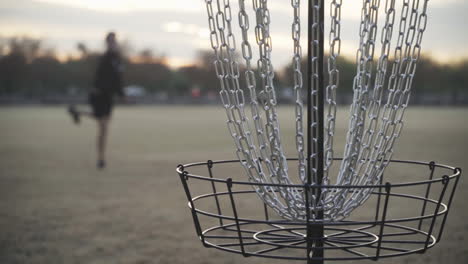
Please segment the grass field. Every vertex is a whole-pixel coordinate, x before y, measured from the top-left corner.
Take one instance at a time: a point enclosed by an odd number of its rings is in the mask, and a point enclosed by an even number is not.
[[[116,109],[110,133],[108,167],[103,171],[96,171],[94,146],[95,124],[90,120],[84,120],[80,126],[74,126],[62,107],[5,107],[0,110],[0,263],[10,264],[17,263],[166,263],[170,264],[187,263],[286,263],[264,259],[245,258],[211,249],[204,249],[196,237],[184,194],[174,167],[180,163],[213,159],[230,159],[235,157],[231,140],[227,133],[222,109],[218,107],[162,107],[121,107]],[[468,108],[420,108],[408,109],[406,125],[401,139],[398,143],[395,158],[438,162],[468,168]],[[447,264],[468,263],[468,208],[466,204],[468,182],[462,177],[442,242],[425,254],[387,260],[378,263]],[[282,127],[288,151],[293,149],[293,108],[281,108]],[[343,145],[342,135],[346,124],[343,120],[347,110],[343,108],[338,113],[341,121],[337,126],[339,139],[335,142],[339,153]]]

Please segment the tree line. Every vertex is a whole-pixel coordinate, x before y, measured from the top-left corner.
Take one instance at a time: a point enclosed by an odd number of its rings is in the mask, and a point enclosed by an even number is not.
[[[100,54],[99,52],[89,50],[84,43],[77,43],[76,47],[77,51],[75,55],[64,58],[59,58],[55,50],[46,47],[40,39],[25,37],[0,38],[0,97],[11,96],[18,96],[28,98],[38,98],[46,96],[85,94],[92,87],[95,71]],[[124,78],[126,85],[137,85],[145,88],[148,94],[164,94],[167,99],[193,96],[193,89],[197,90],[199,95],[215,97],[219,89],[219,82],[214,72],[212,51],[206,50],[198,52],[196,61],[193,65],[172,69],[168,65],[166,57],[162,55],[155,55],[151,49],[145,49],[134,53],[124,44],[122,50],[125,67]],[[459,99],[468,97],[468,59],[452,64],[441,64],[430,58],[423,56],[418,65],[416,76],[413,83],[413,101],[417,101],[427,94],[436,97],[443,95],[447,98],[445,103],[468,103]],[[340,58],[338,63],[340,72],[340,95],[342,104],[352,95],[352,85],[356,70],[355,62],[346,58]],[[291,89],[293,81],[293,71],[291,63],[282,69],[276,69],[275,76],[275,86],[278,90],[278,95],[291,95]],[[302,63],[302,69],[306,69],[305,59]],[[246,84],[241,81],[241,85]]]

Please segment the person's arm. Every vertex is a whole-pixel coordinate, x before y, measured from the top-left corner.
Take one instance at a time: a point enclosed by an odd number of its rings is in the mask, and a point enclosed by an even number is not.
[[[103,56],[99,58],[99,61],[95,72],[94,79],[93,88],[92,93],[96,93],[101,89],[102,89],[103,76],[104,64],[104,56]]]
[[[120,97],[122,98],[126,96],[125,95],[123,87],[122,72],[118,72],[117,77],[116,94]]]
[[[116,63],[112,66],[116,67],[114,68],[116,77],[116,82],[115,91],[118,96],[124,99],[125,95],[123,87],[123,78],[124,66],[120,57],[119,54],[116,54],[115,57],[115,61]]]

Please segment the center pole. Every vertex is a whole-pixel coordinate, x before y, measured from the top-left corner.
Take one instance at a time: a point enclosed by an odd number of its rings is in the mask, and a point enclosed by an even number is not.
[[[324,0],[308,0],[308,48],[307,59],[308,63],[307,86],[307,146],[308,162],[307,177],[309,186],[314,183],[313,178],[317,185],[322,185],[324,173],[324,78],[323,74],[324,60]],[[313,211],[306,207],[308,215],[314,217],[313,223],[307,222],[307,244],[308,264],[323,264],[324,250],[323,251],[324,227],[322,222],[324,215],[323,210]],[[316,206],[322,206],[319,202],[321,199],[322,190],[314,188],[312,191],[317,200],[315,201],[309,200]],[[316,144],[313,143],[315,138]]]

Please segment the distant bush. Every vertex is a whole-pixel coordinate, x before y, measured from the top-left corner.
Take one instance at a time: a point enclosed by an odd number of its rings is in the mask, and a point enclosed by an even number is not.
[[[84,43],[77,43],[78,57],[69,56],[68,58],[59,60],[54,50],[45,47],[40,39],[24,37],[0,38],[0,96],[18,96],[30,98],[39,98],[45,96],[60,96],[74,94],[85,94],[92,86],[95,69],[100,54],[89,50]],[[168,67],[165,56],[155,56],[150,49],[143,50],[136,54],[131,54],[128,50],[128,43],[125,44],[123,52],[125,59],[125,71],[124,78],[127,85],[137,85],[145,88],[148,93],[155,94],[166,94],[168,99],[174,97],[189,96],[194,89],[200,92],[201,96],[214,96],[219,90],[219,81],[216,76],[213,65],[213,55],[211,51],[199,51],[196,62],[190,66],[186,66],[175,70]],[[468,59],[452,65],[441,64],[428,57],[422,57],[418,65],[417,72],[413,85],[415,91],[412,101],[419,102],[432,102],[434,96],[443,95],[444,103],[468,102]],[[338,62],[340,66],[340,97],[349,99],[338,99],[341,103],[349,100],[356,69],[354,62],[345,58],[340,58]],[[279,94],[292,94],[288,91],[282,92],[282,89],[292,89],[292,66],[288,65],[284,68],[275,73],[275,88],[279,89]],[[241,68],[240,86],[245,87],[245,83]],[[307,69],[306,60],[302,60],[302,69]],[[261,82],[257,75],[257,83]]]

